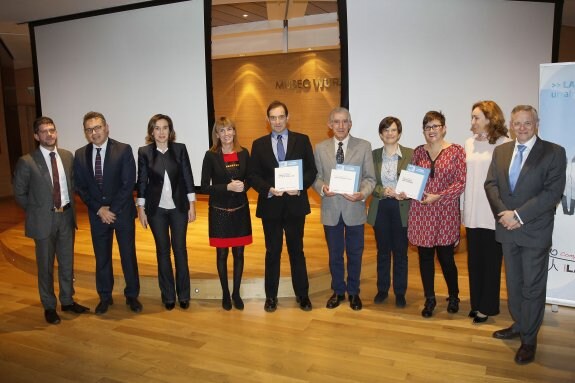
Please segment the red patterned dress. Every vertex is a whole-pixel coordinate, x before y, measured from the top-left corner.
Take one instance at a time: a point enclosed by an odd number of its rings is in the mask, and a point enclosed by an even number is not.
[[[425,189],[425,193],[442,195],[440,199],[434,203],[428,205],[424,205],[414,199],[411,203],[408,221],[408,240],[414,245],[424,247],[445,246],[453,244],[459,240],[461,219],[460,214],[460,196],[464,190],[466,179],[466,156],[463,146],[452,144],[440,152],[435,161],[431,160],[429,154],[422,145],[416,148],[413,155],[412,164],[422,167],[432,169],[432,173],[428,179]]]

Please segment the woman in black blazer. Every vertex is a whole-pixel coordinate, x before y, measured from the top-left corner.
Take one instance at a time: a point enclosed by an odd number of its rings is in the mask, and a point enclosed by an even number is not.
[[[190,299],[190,281],[186,240],[188,222],[192,222],[196,219],[194,183],[189,157],[184,144],[174,142],[176,137],[171,118],[167,115],[157,114],[150,118],[146,140],[148,145],[138,148],[138,161],[137,200],[139,220],[145,229],[149,224],[155,240],[158,265],[158,278],[162,301],[167,311],[175,308],[176,292],[181,308],[188,309]],[[173,251],[176,272],[174,277],[170,255],[170,243]]]
[[[203,163],[201,185],[202,193],[209,194],[209,240],[211,246],[216,247],[217,257],[217,268],[223,292],[222,307],[226,310],[231,310],[233,300],[233,306],[240,311],[245,307],[240,295],[240,287],[244,262],[244,246],[252,243],[252,237],[250,211],[246,192],[249,187],[246,182],[247,168],[249,157],[248,151],[239,144],[234,123],[226,117],[221,117],[215,122],[212,133],[213,146],[206,152]],[[228,285],[227,262],[229,247],[232,248],[234,269],[233,276],[233,291],[231,297]]]

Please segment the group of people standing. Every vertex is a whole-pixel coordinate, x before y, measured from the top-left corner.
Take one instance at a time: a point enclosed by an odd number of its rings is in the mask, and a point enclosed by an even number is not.
[[[409,242],[418,247],[420,272],[426,301],[421,315],[426,318],[431,317],[437,304],[434,287],[434,254],[438,259],[448,288],[447,311],[452,314],[459,311],[458,271],[454,259],[454,249],[460,238],[460,224],[464,224],[466,230],[471,311],[469,315],[476,324],[487,322],[488,317],[499,313],[502,258],[505,259],[509,310],[514,321],[512,326],[492,333],[496,339],[521,338],[521,344],[515,356],[515,363],[526,364],[534,361],[537,344],[537,336],[543,320],[545,307],[548,255],[551,246],[555,209],[561,198],[565,184],[566,154],[561,146],[542,140],[537,136],[539,121],[536,109],[528,105],[518,105],[512,110],[510,126],[515,136],[514,140],[509,138],[504,116],[499,106],[494,101],[480,101],[473,105],[471,111],[471,129],[473,136],[466,140],[464,147],[445,141],[447,130],[444,114],[433,110],[425,114],[422,127],[426,143],[412,150],[398,144],[403,127],[397,118],[387,117],[380,122],[379,131],[384,147],[373,151],[377,182],[371,198],[368,221],[374,228],[377,246],[377,294],[374,299],[375,304],[386,301],[391,284],[390,267],[393,255],[393,288],[398,308],[405,306],[405,292],[407,284],[407,247]],[[422,200],[406,200],[406,195],[395,191],[399,174],[409,163],[430,169]]]
[[[537,138],[538,119],[536,109],[520,104],[511,112],[511,124],[517,140],[510,140],[501,108],[493,101],[479,101],[471,109],[471,136],[462,146],[446,141],[446,117],[439,111],[426,112],[421,128],[426,143],[413,149],[399,145],[403,127],[398,117],[385,117],[378,126],[383,147],[373,150],[368,141],[351,136],[352,119],[348,110],[339,106],[330,112],[328,126],[334,136],[317,144],[314,152],[308,136],[288,129],[289,117],[287,105],[277,100],[268,105],[266,116],[272,132],[254,141],[250,152],[239,143],[234,122],[223,116],[212,127],[212,146],[205,154],[201,176],[201,192],[209,195],[209,244],[216,248],[216,265],[222,289],[222,307],[226,310],[245,308],[240,293],[245,246],[253,242],[247,190],[251,187],[258,193],[256,216],[261,219],[265,240],[265,312],[277,310],[281,252],[285,235],[295,296],[301,310],[312,310],[303,244],[305,217],[311,212],[307,191],[311,186],[321,197],[321,218],[328,250],[332,293],[325,306],[334,310],[347,297],[352,310],[361,310],[360,287],[365,222],[373,226],[377,247],[377,293],[373,301],[379,305],[387,299],[392,284],[396,307],[406,307],[408,243],[417,246],[425,300],[421,316],[432,317],[437,301],[434,288],[436,253],[448,288],[447,312],[459,312],[458,272],[454,257],[462,221],[467,235],[471,312],[474,323],[482,323],[499,312],[500,268],[505,257],[510,310],[514,326],[494,333],[495,338],[509,339],[521,336],[522,344],[514,360],[526,364],[534,359],[537,333],[543,319],[547,270],[545,257],[550,246],[554,209],[564,189],[566,160],[564,148]],[[14,178],[15,199],[26,211],[26,235],[35,239],[40,295],[47,323],[59,323],[53,284],[54,257],[58,258],[61,310],[82,314],[90,310],[73,300],[73,264],[75,220],[74,192],[87,204],[96,264],[96,287],[100,300],[94,312],[104,315],[113,303],[112,241],[115,233],[126,285],[124,291],[127,306],[135,313],[142,310],[135,246],[135,217],[145,229],[149,226],[155,240],[161,301],[167,310],[190,307],[190,280],[186,239],[187,225],[196,219],[194,181],[186,146],[175,142],[176,135],[171,117],[159,113],[149,120],[145,146],[139,148],[137,169],[130,146],[111,139],[105,117],[96,111],[85,114],[82,127],[89,143],[72,154],[58,147],[55,122],[44,116],[34,121],[34,136],[40,148],[18,160]],[[412,200],[396,190],[399,174],[411,164],[430,170],[422,200]],[[300,190],[276,190],[275,171],[281,161],[302,160],[302,185]],[[339,164],[356,166],[359,170],[358,190],[347,195],[330,191],[331,172]],[[227,262],[230,247],[233,255],[233,288],[229,292]],[[136,207],[133,198],[134,183],[137,191]],[[175,277],[170,253],[174,253]]]

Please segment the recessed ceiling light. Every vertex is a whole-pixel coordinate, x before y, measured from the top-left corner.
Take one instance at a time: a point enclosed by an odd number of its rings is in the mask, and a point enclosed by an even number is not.
[[[243,14],[243,16],[242,14],[243,18],[248,18],[248,14]]]

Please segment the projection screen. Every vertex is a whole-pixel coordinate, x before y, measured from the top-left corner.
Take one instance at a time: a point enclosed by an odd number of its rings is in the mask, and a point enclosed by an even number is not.
[[[144,145],[148,122],[151,116],[158,113],[167,114],[173,119],[177,142],[186,143],[190,157],[196,186],[200,185],[201,167],[204,154],[209,147],[204,30],[204,0],[190,0],[110,13],[76,17],[68,20],[55,20],[31,24],[35,46],[37,76],[42,114],[53,118],[58,128],[60,147],[73,151],[87,143],[82,126],[83,115],[89,111],[98,111],[104,114],[110,127],[110,137],[131,145],[136,158],[137,148]]]
[[[495,100],[501,107],[508,121],[511,109],[518,104],[538,105],[539,64],[551,62],[555,3],[491,0],[347,0],[349,60],[349,103],[353,121],[352,134],[369,140],[375,148],[383,145],[378,135],[378,124],[384,116],[391,115],[399,117],[403,124],[402,144],[412,147],[423,144],[422,119],[427,110],[441,110],[447,117],[447,141],[462,144],[470,134],[470,116],[473,103],[485,99]]]

